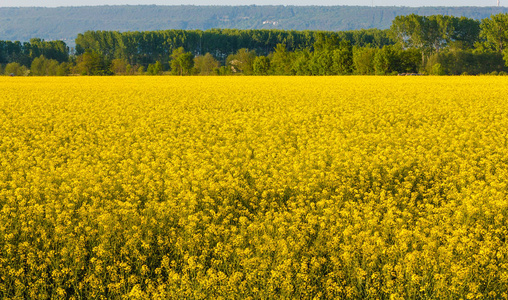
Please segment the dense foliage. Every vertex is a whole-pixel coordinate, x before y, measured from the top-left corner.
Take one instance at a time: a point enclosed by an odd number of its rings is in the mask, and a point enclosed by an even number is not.
[[[58,61],[59,63],[68,61],[69,57],[69,49],[63,41],[45,41],[37,38],[33,38],[28,42],[22,43],[18,41],[14,42],[10,41],[0,41],[0,64],[5,64],[13,62],[16,62],[29,67],[33,60],[41,55],[48,59],[53,59]]]
[[[224,62],[227,56],[234,53],[243,48],[256,51],[257,55],[269,55],[278,44],[283,44],[291,51],[299,49],[312,49],[315,42],[324,37],[350,41],[353,45],[362,46],[370,45],[374,47],[381,47],[392,43],[387,34],[387,30],[376,30],[378,29],[333,32],[315,31],[256,30],[219,29],[206,30],[208,31],[194,30],[174,30],[139,32],[88,31],[76,37],[76,55],[82,54],[87,49],[100,53],[107,59],[124,59],[131,64],[147,65],[156,61],[168,64],[171,52],[181,47],[195,55],[202,55],[209,52],[218,59]]]
[[[396,16],[389,30],[373,29],[335,32],[327,31],[244,30],[233,29],[191,30],[173,30],[138,32],[90,31],[77,35],[75,50],[70,57],[64,42],[48,42],[33,38],[30,43],[10,42],[0,42],[0,67],[5,66],[3,73],[15,75],[65,75],[71,73],[85,75],[129,75],[138,74],[161,75],[167,72],[176,75],[229,75],[233,74],[254,75],[378,75],[412,73],[442,75],[506,73],[508,60],[508,50],[505,46],[508,42],[508,14],[497,14],[480,21],[441,15],[421,16],[413,14],[405,16]]]
[[[239,299],[504,299],[508,297],[508,190],[508,114],[506,77],[477,77],[120,77],[0,78],[0,287],[0,296],[5,299]]]

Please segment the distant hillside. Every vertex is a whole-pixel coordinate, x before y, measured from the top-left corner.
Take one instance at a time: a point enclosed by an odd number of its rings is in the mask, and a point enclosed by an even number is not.
[[[14,40],[27,41],[31,38],[37,37],[49,40],[64,40],[68,45],[73,45],[77,34],[91,30],[140,31],[170,29],[200,29],[204,30],[212,28],[263,29],[310,30],[324,30],[335,31],[373,28],[388,29],[395,16],[415,13],[421,15],[440,14],[482,19],[501,12],[508,12],[508,8],[504,7],[392,7],[326,6],[168,6],[142,5],[140,6],[101,6],[45,8],[0,8],[0,40]]]

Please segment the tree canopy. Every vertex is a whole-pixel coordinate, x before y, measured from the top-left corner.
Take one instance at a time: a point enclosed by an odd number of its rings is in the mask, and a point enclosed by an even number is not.
[[[140,74],[159,75],[170,73],[176,75],[235,75],[329,75],[374,74],[381,75],[407,73],[446,74],[480,74],[506,72],[508,63],[508,14],[497,14],[479,21],[474,19],[444,15],[422,15],[410,14],[395,17],[389,30],[316,31],[215,29],[207,30],[172,30],[137,32],[89,31],[77,35],[75,52],[71,52],[63,41],[50,41],[34,38],[27,42],[0,41],[0,68],[5,73],[10,70],[9,74],[54,75],[65,75],[70,73],[86,75]]]

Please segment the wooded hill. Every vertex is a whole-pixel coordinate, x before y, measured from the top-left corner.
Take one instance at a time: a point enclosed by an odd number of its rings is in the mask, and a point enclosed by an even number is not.
[[[260,29],[309,30],[340,31],[373,28],[388,29],[396,16],[414,14],[423,16],[436,15],[464,16],[473,19],[480,20],[495,14],[508,12],[508,7],[373,7],[349,6],[168,6],[142,5],[140,6],[102,6],[43,8],[38,7],[24,8],[0,8],[0,40],[27,41],[34,37],[49,40],[64,40],[69,47],[74,47],[74,40],[78,34],[91,30],[120,31],[146,31],[172,29],[192,30],[197,29],[204,30],[215,28]]]

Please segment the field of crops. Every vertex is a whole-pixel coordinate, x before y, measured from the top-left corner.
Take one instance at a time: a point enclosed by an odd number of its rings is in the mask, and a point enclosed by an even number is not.
[[[498,77],[140,77],[0,78],[0,298],[35,299],[211,299],[459,299],[508,298],[508,78]]]

